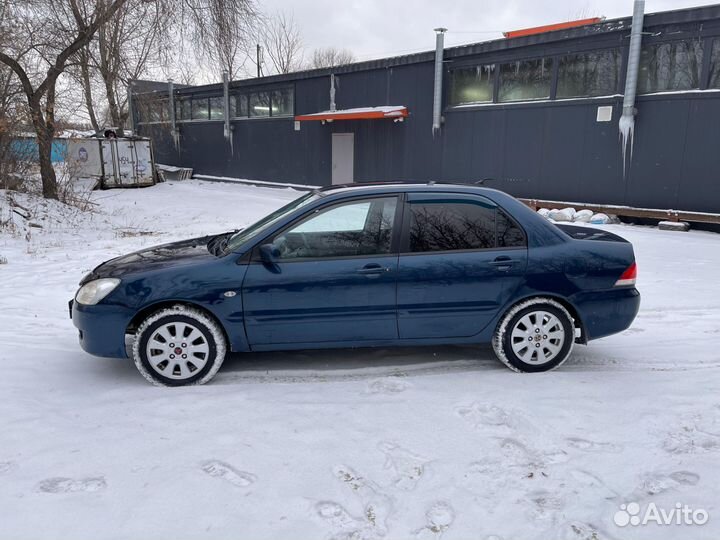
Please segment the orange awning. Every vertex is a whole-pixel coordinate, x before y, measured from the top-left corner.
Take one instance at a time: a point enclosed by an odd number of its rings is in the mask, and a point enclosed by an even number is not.
[[[391,119],[402,119],[408,116],[408,111],[406,107],[402,106],[380,106],[376,107],[359,108],[330,111],[324,111],[316,113],[295,116],[295,120],[300,121],[323,121],[346,120],[375,119],[380,119],[384,118]]]
[[[513,38],[538,34],[577,27],[602,22],[603,18],[595,17],[594,18],[590,18],[553,24],[512,31],[503,32],[504,38]]]

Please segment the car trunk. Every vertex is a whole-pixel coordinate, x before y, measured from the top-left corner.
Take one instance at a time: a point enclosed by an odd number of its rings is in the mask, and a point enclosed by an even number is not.
[[[555,224],[559,229],[572,238],[578,240],[595,240],[621,242],[628,243],[628,241],[617,235],[607,231],[591,227],[562,224]]]

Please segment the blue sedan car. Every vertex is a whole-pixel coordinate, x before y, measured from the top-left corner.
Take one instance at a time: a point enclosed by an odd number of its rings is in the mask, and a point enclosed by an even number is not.
[[[405,345],[492,344],[498,359],[517,372],[542,372],[561,366],[575,345],[628,329],[639,309],[640,296],[635,287],[636,267],[632,245],[615,234],[587,227],[554,225],[506,193],[480,186],[430,184],[369,184],[326,188],[308,193],[243,230],[158,246],[107,261],[85,276],[70,309],[84,351],[103,357],[126,357],[126,334],[134,335],[131,355],[140,373],[153,384],[174,386],[206,383],[215,376],[228,352]]]

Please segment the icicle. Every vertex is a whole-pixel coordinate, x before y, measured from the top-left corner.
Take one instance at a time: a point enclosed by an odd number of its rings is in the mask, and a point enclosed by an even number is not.
[[[632,162],[633,149],[634,145],[634,129],[635,119],[633,115],[621,115],[619,122],[619,136],[622,147],[623,161],[623,176],[626,176],[627,164],[626,156],[628,143],[630,146],[630,162]]]

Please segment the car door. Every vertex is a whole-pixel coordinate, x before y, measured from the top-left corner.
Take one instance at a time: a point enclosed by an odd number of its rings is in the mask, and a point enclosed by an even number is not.
[[[243,283],[242,289],[246,332],[249,344],[254,351],[286,345],[314,346],[336,342],[365,342],[397,339],[396,284],[400,219],[398,209],[398,195],[347,200],[314,210],[264,242],[271,244],[272,262],[263,262],[258,254],[254,253]]]
[[[473,195],[448,193],[410,193],[407,197],[398,270],[398,316],[399,338],[404,339],[471,337],[483,330],[522,282],[527,262],[526,237],[519,225],[487,198]]]

